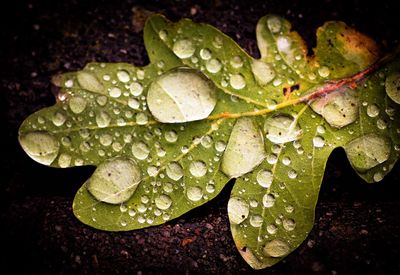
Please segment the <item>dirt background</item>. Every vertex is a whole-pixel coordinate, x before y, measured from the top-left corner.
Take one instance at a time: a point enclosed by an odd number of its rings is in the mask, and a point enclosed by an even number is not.
[[[198,22],[210,23],[232,37],[253,56],[258,56],[255,37],[255,26],[258,19],[268,13],[276,13],[289,19],[312,48],[315,44],[315,29],[327,20],[342,20],[379,41],[385,51],[398,43],[400,32],[398,9],[384,1],[368,4],[364,1],[324,1],[301,3],[305,1],[163,1],[37,1],[13,0],[7,7],[2,4],[0,23],[0,64],[1,156],[2,178],[0,185],[0,247],[1,251],[0,268],[2,274],[96,274],[247,273],[255,272],[242,260],[235,247],[229,230],[226,208],[232,183],[212,202],[164,225],[125,233],[102,232],[83,225],[74,217],[71,208],[73,196],[80,186],[93,171],[93,167],[54,169],[37,164],[24,154],[17,142],[17,130],[22,121],[31,113],[54,103],[49,77],[57,73],[81,69],[89,61],[133,63],[140,66],[148,63],[141,32],[132,27],[132,7],[137,6],[152,11],[162,13],[174,21],[186,16]],[[398,274],[400,267],[400,219],[399,185],[400,166],[396,165],[392,173],[382,183],[369,185],[362,182],[350,167],[343,152],[339,150],[334,152],[329,161],[316,212],[315,226],[309,237],[298,249],[277,265],[258,273],[279,274]]]

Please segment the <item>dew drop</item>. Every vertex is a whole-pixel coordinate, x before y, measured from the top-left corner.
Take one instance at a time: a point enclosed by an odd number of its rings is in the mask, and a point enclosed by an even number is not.
[[[278,114],[270,117],[266,120],[264,126],[264,130],[266,134],[267,139],[274,143],[281,144],[296,140],[300,138],[302,134],[302,131],[295,119],[291,116],[282,114]]]
[[[229,81],[229,82],[233,89],[239,90],[245,87],[246,86],[246,82],[243,76],[244,75],[238,74],[234,74],[230,76]]]
[[[256,80],[260,85],[264,86],[266,85],[275,78],[275,72],[272,66],[269,64],[259,60],[253,60],[252,65],[251,63],[251,68]]]
[[[59,127],[60,126],[61,126],[65,123],[66,119],[66,117],[64,113],[60,112],[56,112],[56,114],[55,112],[52,118],[52,121],[54,125]]]
[[[121,70],[117,72],[117,77],[121,82],[126,83],[130,81],[130,77],[128,72],[125,70]]]
[[[296,225],[295,221],[292,219],[284,219],[282,224],[284,229],[288,231],[291,231],[295,229]]]
[[[87,102],[84,98],[77,96],[76,97],[72,97],[69,101],[69,106],[72,112],[76,114],[80,114],[81,113],[85,110],[87,103]]]
[[[72,159],[70,155],[63,153],[62,155],[61,153],[58,159],[58,163],[61,168],[65,168],[70,166],[71,162]]]
[[[194,161],[190,163],[189,170],[191,174],[195,177],[202,177],[206,174],[207,170],[207,168],[206,164],[202,161]]]
[[[169,178],[175,181],[177,181],[183,177],[183,169],[181,165],[179,163],[175,162],[171,162],[167,165],[166,169],[166,173]]]
[[[223,152],[226,148],[226,143],[223,141],[217,141],[215,144],[215,149],[219,152]]]
[[[172,204],[172,200],[168,195],[162,194],[161,195],[155,198],[155,203],[156,207],[160,209],[161,210],[166,210],[170,208]]]
[[[291,163],[291,159],[288,157],[286,156],[282,158],[282,163],[286,166],[290,165]]]
[[[318,69],[318,73],[321,77],[325,78],[329,76],[330,72],[329,68],[325,66],[323,66]]]
[[[129,87],[130,93],[134,96],[139,96],[141,95],[143,91],[143,87],[140,83],[136,82],[132,82],[134,83],[131,83]]]
[[[295,170],[292,169],[288,171],[288,177],[291,179],[293,179],[297,178],[298,174]]]
[[[183,39],[175,42],[173,46],[173,51],[178,57],[182,59],[189,58],[194,54],[195,50],[195,48],[192,42],[193,41],[191,41],[187,39]]]
[[[120,97],[122,92],[121,91],[118,87],[113,87],[109,89],[109,95],[114,98],[116,98]]]
[[[111,144],[113,140],[113,137],[111,135],[107,134],[102,134],[99,139],[101,145],[106,146],[112,145]]]
[[[101,93],[103,92],[104,88],[103,86],[94,74],[86,72],[81,71],[77,73],[77,79],[80,86],[84,89],[92,92]]]
[[[101,106],[105,106],[107,102],[107,100],[108,100],[106,96],[99,96],[96,98],[96,102]]]
[[[211,52],[208,48],[203,48],[205,49],[201,49],[200,52],[200,57],[204,60],[208,60],[212,57],[212,53]]]
[[[151,165],[153,166],[150,166],[147,168],[147,172],[150,177],[156,177],[158,175],[159,171],[159,169],[155,166]]]
[[[261,226],[263,222],[263,218],[259,215],[254,215],[250,217],[250,225],[257,228]]]
[[[24,150],[31,158],[39,163],[46,165],[50,165],[56,158],[59,151],[60,145],[56,138],[52,135],[46,132],[38,131],[33,131],[35,132],[30,132],[19,136],[19,141],[21,145]]]
[[[269,188],[271,185],[273,181],[273,175],[271,171],[267,170],[260,170],[257,174],[256,179],[259,185],[265,188]]]
[[[128,101],[128,106],[133,109],[138,110],[140,106],[140,102],[136,99],[134,98],[130,98]]]
[[[160,30],[158,34],[161,40],[165,41],[167,38],[168,34],[166,30]]]
[[[281,21],[279,17],[274,16],[270,16],[267,20],[267,24],[270,31],[275,34],[276,33],[278,33],[281,29]]]
[[[207,135],[205,137],[204,135],[201,139],[201,145],[205,148],[210,148],[212,146],[213,138],[211,136]]]
[[[235,57],[234,55],[230,61],[231,66],[236,69],[241,68],[243,65],[243,61],[241,57],[237,55]]]
[[[88,190],[97,200],[112,204],[119,204],[126,201],[132,196],[141,180],[141,173],[139,168],[136,163],[132,160],[120,157],[111,159],[104,162],[99,165],[87,183]]]
[[[136,123],[139,125],[144,125],[148,123],[148,115],[147,117],[146,113],[140,112],[142,113],[137,113],[136,116]]]
[[[110,116],[104,111],[100,111],[96,116],[96,122],[99,128],[104,128],[110,125],[111,120]]]
[[[378,182],[382,180],[383,180],[384,177],[382,173],[380,172],[376,172],[373,176],[373,178],[374,182]]]
[[[266,208],[271,208],[275,203],[275,196],[269,193],[268,193],[263,196],[263,206]]]
[[[216,87],[210,80],[196,70],[189,68],[182,67],[171,70],[160,76],[153,82],[150,85],[147,96],[147,100],[148,106],[151,112],[158,121],[166,123],[173,123],[193,121],[205,118],[212,112],[216,104]]]
[[[268,154],[267,157],[267,161],[269,164],[273,164],[277,163],[277,155],[275,154]]]
[[[378,119],[376,123],[377,123],[377,125],[378,129],[383,130],[387,128],[387,123],[386,121],[382,119]]]
[[[140,160],[145,160],[148,156],[150,152],[150,150],[147,144],[141,141],[140,142],[134,143],[132,146],[132,153],[134,157]]]
[[[169,182],[165,183],[164,182],[163,188],[164,192],[169,193],[173,192],[173,184]]]
[[[209,72],[214,74],[219,72],[221,70],[222,66],[221,62],[217,59],[213,59],[215,58],[208,60],[206,64],[206,68]]]
[[[391,146],[390,141],[385,138],[374,133],[370,133],[353,140],[344,147],[347,155],[352,165],[357,171],[364,172],[384,162],[389,159],[390,154],[391,150]]]
[[[249,214],[249,206],[247,202],[243,199],[238,197],[231,197],[228,202],[228,213],[229,219],[232,224],[239,224],[246,220]]]
[[[396,72],[391,74],[386,78],[385,85],[386,92],[390,99],[392,99],[395,103],[400,104],[400,73]]]
[[[261,132],[253,121],[252,119],[244,117],[237,120],[234,126],[229,139],[228,144],[224,153],[221,165],[221,170],[230,177],[235,178],[240,176],[252,170],[265,158],[265,151],[263,138]]]
[[[290,249],[288,245],[284,242],[280,240],[275,239],[267,243],[266,244],[263,250],[263,251],[266,256],[274,257],[274,258],[278,257],[282,257],[288,254]]]
[[[324,147],[325,143],[325,141],[323,137],[319,136],[315,136],[313,139],[313,146],[317,148],[321,148]]]
[[[171,130],[164,133],[166,134],[164,136],[167,142],[172,143],[176,142],[178,138],[178,134],[174,130]]]
[[[367,115],[370,117],[374,117],[378,116],[380,112],[379,108],[376,104],[372,104],[367,107]]]
[[[196,202],[200,200],[201,200],[202,196],[203,196],[203,192],[202,188],[201,188],[197,186],[192,186],[187,188],[186,193],[187,196],[190,201]]]

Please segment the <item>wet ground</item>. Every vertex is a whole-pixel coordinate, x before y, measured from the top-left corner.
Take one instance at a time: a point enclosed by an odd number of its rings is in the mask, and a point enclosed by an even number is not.
[[[49,77],[57,73],[80,69],[89,61],[118,62],[122,61],[142,65],[148,63],[139,25],[132,26],[132,7],[137,6],[151,11],[163,13],[172,20],[187,17],[214,25],[232,37],[253,56],[258,56],[255,38],[255,26],[258,18],[270,12],[285,16],[304,37],[311,47],[315,44],[314,34],[317,27],[329,20],[342,20],[374,38],[387,50],[396,45],[400,36],[400,26],[396,9],[382,1],[369,5],[362,1],[318,1],[313,5],[301,5],[299,1],[216,1],[128,1],[117,3],[100,1],[15,1],[1,9],[0,56],[0,95],[2,130],[1,164],[3,176],[0,185],[0,241],[2,250],[1,265],[4,274],[88,274],[183,273],[226,273],[253,272],[236,251],[229,230],[226,208],[232,183],[212,202],[162,226],[122,233],[103,232],[87,227],[74,218],[71,207],[73,197],[77,189],[93,171],[92,167],[61,169],[47,168],[34,162],[22,152],[17,141],[17,130],[23,119],[33,112],[54,103]],[[393,172],[382,183],[369,185],[362,182],[351,169],[342,151],[336,151],[329,160],[317,208],[315,226],[309,237],[297,250],[276,266],[259,273],[286,274],[346,274],[351,273],[392,274],[400,271],[400,211],[399,190],[400,166],[396,165]]]

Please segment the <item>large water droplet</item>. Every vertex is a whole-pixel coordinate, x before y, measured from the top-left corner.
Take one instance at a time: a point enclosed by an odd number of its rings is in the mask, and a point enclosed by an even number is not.
[[[117,72],[117,77],[121,82],[126,83],[130,81],[130,77],[128,72],[125,70],[121,70]]]
[[[320,148],[324,147],[325,143],[325,141],[323,137],[319,136],[315,136],[313,139],[313,146],[319,148]]]
[[[296,226],[296,224],[294,220],[292,219],[284,219],[282,224],[285,230],[290,231],[294,230]]]
[[[165,138],[167,142],[172,143],[176,142],[178,138],[178,133],[177,135],[176,131],[173,130],[165,132]]]
[[[221,70],[222,66],[221,62],[217,59],[213,59],[215,58],[208,60],[206,64],[206,69],[211,73],[217,73]]]
[[[192,42],[193,41],[191,41],[187,39],[183,39],[175,42],[173,46],[173,51],[178,57],[182,59],[191,57],[194,53],[195,52],[195,48]]]
[[[379,108],[376,104],[372,104],[367,107],[367,115],[370,117],[374,117],[378,116],[380,112]]]
[[[398,104],[400,104],[400,73],[396,72],[391,74],[386,78],[385,85],[387,95],[395,102]]]
[[[109,89],[109,95],[114,98],[116,98],[120,97],[122,92],[121,89],[120,89],[117,87],[113,87]]]
[[[265,188],[269,188],[271,185],[273,181],[273,175],[271,171],[267,170],[261,170],[257,173],[257,177],[256,178],[259,185]]]
[[[94,74],[82,71],[79,71],[77,74],[77,79],[81,87],[86,90],[97,93],[101,93],[104,91],[104,87]]]
[[[58,111],[57,112],[53,114],[52,121],[55,126],[62,126],[65,122],[67,118],[66,117],[64,113],[65,112]]]
[[[100,111],[96,116],[96,122],[98,126],[98,127],[103,128],[107,127],[110,124],[111,120],[110,116],[104,111]]]
[[[263,86],[266,85],[275,78],[275,72],[272,66],[269,64],[259,60],[253,60],[252,65],[251,63],[251,68],[256,80],[259,84]]]
[[[203,196],[203,192],[202,188],[201,188],[197,186],[192,186],[187,188],[186,194],[189,200],[194,201],[192,202],[196,202],[200,200],[201,200],[202,196]]]
[[[267,243],[266,244],[263,250],[263,251],[266,256],[275,257],[282,257],[288,254],[290,249],[287,243],[280,240],[275,239]]]
[[[194,161],[190,163],[189,170],[191,174],[195,177],[201,177],[205,175],[207,171],[207,167],[205,163],[202,161]]]
[[[238,177],[252,170],[265,158],[265,153],[263,137],[261,132],[251,118],[244,117],[237,120],[236,124],[234,126],[229,139],[228,144],[224,153],[221,165],[221,170],[227,175],[233,178]]]
[[[332,127],[341,128],[352,123],[357,120],[359,113],[359,101],[358,97],[357,92],[353,90],[347,89],[348,90],[330,93],[325,96],[318,99],[314,101],[311,105],[312,109],[317,113],[321,115]]]
[[[34,132],[30,132],[19,136],[19,141],[21,145],[24,150],[31,158],[40,163],[46,165],[50,165],[54,161],[57,156],[59,151],[60,145],[56,138],[47,132],[36,131]]]
[[[112,144],[113,138],[111,135],[107,134],[102,134],[99,139],[101,145],[106,146],[108,146]]]
[[[257,227],[261,227],[261,226],[263,222],[263,218],[259,215],[254,215],[250,217],[250,225],[257,228]]]
[[[167,165],[166,172],[167,176],[171,179],[175,181],[177,181],[183,177],[183,169],[181,165],[179,163],[175,162],[171,162]]]
[[[294,118],[289,115],[279,114],[268,118],[265,122],[264,126],[264,130],[266,134],[266,136],[270,141],[274,143],[281,144],[296,140],[300,138],[302,134],[302,130],[301,129]]]
[[[389,140],[382,136],[380,136],[374,133],[372,133],[360,137],[350,142],[345,146],[345,150],[348,157],[354,168],[361,172],[363,172],[376,166],[384,162],[389,158],[391,150],[391,144]]]
[[[141,84],[137,82],[132,82],[134,83],[131,83],[129,87],[130,91],[130,93],[134,96],[140,96],[142,94],[143,90],[143,86]]]
[[[87,186],[89,191],[97,200],[112,204],[119,204],[126,201],[132,196],[141,180],[141,173],[139,168],[136,163],[132,160],[120,157],[108,160],[99,165],[96,170],[88,181]]]
[[[69,101],[69,106],[72,112],[76,114],[80,114],[81,113],[85,110],[87,103],[87,102],[84,98],[77,96],[76,97],[72,97]]]
[[[132,153],[136,159],[143,160],[147,158],[150,152],[150,150],[147,144],[141,141],[139,142],[137,142],[132,145]]]
[[[237,197],[231,197],[228,202],[228,213],[229,219],[232,224],[239,224],[243,222],[248,217],[249,213],[249,206],[247,202],[241,198]]]
[[[271,194],[268,193],[263,196],[263,204],[265,208],[271,208],[275,203],[275,196]]]
[[[206,48],[202,49],[200,51],[200,57],[204,60],[209,60],[211,58],[212,54],[210,49]]]
[[[189,68],[176,68],[162,75],[152,82],[149,88],[147,98],[148,107],[157,120],[167,123],[185,122],[199,120],[207,117],[212,111],[216,104],[216,86],[199,71]]]
[[[160,209],[161,210],[165,210],[169,209],[172,204],[172,200],[168,195],[162,194],[160,196],[155,198],[155,203],[156,207]]]
[[[230,76],[229,81],[229,82],[233,89],[239,90],[245,87],[246,86],[246,82],[244,76],[240,74],[234,74]]]

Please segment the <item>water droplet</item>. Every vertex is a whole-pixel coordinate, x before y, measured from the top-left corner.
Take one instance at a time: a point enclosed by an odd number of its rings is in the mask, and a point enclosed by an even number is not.
[[[374,117],[378,116],[380,112],[379,108],[376,104],[372,104],[367,107],[367,115],[370,117]]]
[[[60,145],[56,138],[52,135],[46,132],[36,131],[34,132],[30,132],[19,136],[19,141],[21,145],[24,150],[31,158],[39,163],[46,165],[50,165],[56,158],[59,151]]]
[[[107,134],[102,134],[99,139],[101,145],[106,146],[112,145],[111,144],[113,140],[113,137],[111,135]]]
[[[65,168],[70,166],[71,162],[72,159],[70,155],[63,153],[64,154],[60,154],[58,161],[58,163],[61,168]]]
[[[80,114],[81,113],[85,110],[87,103],[87,102],[84,98],[77,96],[73,97],[69,100],[69,106],[72,112],[76,114]]]
[[[128,211],[128,207],[124,204],[122,204],[121,203],[120,208],[121,213],[124,213]]]
[[[172,200],[168,195],[162,194],[160,196],[155,198],[155,203],[156,207],[160,209],[161,210],[165,210],[169,209],[172,204]]]
[[[325,78],[329,76],[330,72],[329,68],[325,66],[323,66],[318,69],[318,73],[321,77]]]
[[[136,116],[136,123],[139,125],[144,125],[148,123],[148,117],[146,113],[140,112],[142,113],[137,113]]]
[[[260,85],[264,86],[266,85],[275,78],[275,72],[272,66],[269,64],[259,60],[253,60],[252,65],[251,63],[251,68],[256,80]]]
[[[263,196],[263,204],[265,208],[271,208],[275,203],[275,196],[271,194],[268,193]]]
[[[239,224],[246,220],[249,214],[249,206],[247,202],[243,199],[238,197],[231,197],[228,202],[228,213],[229,219],[232,224]]]
[[[324,147],[325,143],[325,141],[323,137],[319,136],[315,136],[313,139],[313,146],[319,148],[320,148]]]
[[[204,135],[201,139],[201,145],[205,148],[210,148],[212,146],[213,138],[211,136],[207,135],[205,137]]]
[[[243,76],[244,75],[238,74],[234,74],[230,76],[229,82],[233,89],[239,90],[245,87],[246,86],[246,82]]]
[[[178,138],[178,136],[176,132],[177,131],[172,130],[170,131],[165,132],[165,138],[167,142],[172,143],[176,142]]]
[[[171,162],[167,165],[166,172],[167,176],[171,179],[175,181],[177,181],[183,177],[183,169],[181,165],[179,163],[175,162]]]
[[[101,93],[104,91],[104,87],[94,74],[82,71],[79,71],[77,74],[77,79],[81,87],[86,90],[97,93]]]
[[[370,133],[353,140],[346,145],[345,146],[345,150],[348,157],[353,167],[360,172],[364,172],[384,162],[389,159],[390,154],[391,150],[391,145],[390,141],[385,138],[374,133]]]
[[[116,98],[120,97],[121,93],[122,93],[120,89],[117,87],[113,87],[109,89],[109,95],[114,98]]]
[[[270,234],[274,234],[276,233],[278,229],[276,225],[274,224],[270,224],[266,226],[268,227],[266,228],[268,233]]]
[[[140,83],[136,82],[132,82],[134,83],[131,83],[129,87],[130,93],[134,96],[139,96],[141,95],[143,91],[143,87]]]
[[[278,33],[281,29],[281,21],[279,17],[275,16],[269,16],[269,18],[267,20],[267,24],[270,31],[275,34],[276,33]]]
[[[288,157],[286,156],[282,158],[282,163],[287,166],[291,164],[291,159]]]
[[[323,97],[316,99],[311,105],[312,109],[317,113],[321,115],[331,126],[337,128],[341,128],[352,123],[358,119],[359,113],[359,101],[357,92],[353,90],[347,89],[348,90],[335,92],[330,93]]]
[[[297,171],[296,171],[292,169],[288,171],[288,176],[290,179],[294,179],[297,178],[298,174]]]
[[[156,177],[158,175],[159,171],[159,169],[155,166],[151,165],[153,166],[150,166],[147,168],[147,172],[150,177]]]
[[[187,188],[186,194],[189,200],[194,201],[192,202],[196,202],[200,200],[201,200],[202,196],[203,196],[203,192],[202,188],[196,186],[194,187],[192,186]]]
[[[191,174],[195,177],[201,177],[205,175],[207,171],[207,167],[205,163],[202,161],[194,161],[190,163],[189,170]]]
[[[373,178],[374,182],[378,182],[382,180],[383,180],[384,176],[381,172],[376,172],[373,176]]]
[[[221,165],[221,170],[230,177],[235,178],[240,176],[252,170],[265,158],[265,153],[263,137],[261,132],[251,118],[244,117],[237,120],[234,126],[229,139],[228,144],[224,153]]]
[[[163,188],[164,192],[169,193],[173,192],[173,184],[169,182],[165,182],[167,183],[164,183]]]
[[[185,122],[199,120],[207,117],[212,111],[216,104],[216,87],[210,80],[196,70],[182,67],[171,70],[160,76],[153,82],[150,85],[147,96],[147,100],[148,106],[151,112],[159,122],[170,123]]]
[[[158,34],[161,40],[165,41],[167,38],[168,34],[166,30],[160,30]]]
[[[140,142],[134,143],[132,146],[132,153],[134,157],[140,160],[143,160],[147,158],[150,152],[150,150],[146,143],[145,143],[141,141]]]
[[[103,128],[107,127],[110,124],[111,120],[110,116],[104,111],[100,111],[96,116],[96,122],[98,126],[98,127]]]
[[[131,98],[128,101],[128,106],[133,109],[138,110],[140,106],[140,102],[137,99]]]
[[[223,152],[226,148],[226,143],[223,141],[217,141],[215,144],[215,149],[219,152]]]
[[[259,185],[265,188],[269,188],[271,185],[273,181],[273,175],[271,171],[267,170],[260,170],[257,174],[256,179]]]
[[[107,104],[107,100],[108,100],[106,96],[99,96],[96,98],[96,102],[101,106],[105,106],[106,102]]]
[[[130,77],[128,72],[126,70],[122,70],[117,72],[117,77],[121,82],[126,83],[130,81]]]
[[[237,55],[235,57],[234,55],[230,61],[231,66],[236,69],[241,68],[243,65],[243,61],[241,57]]]
[[[221,61],[220,63],[219,59],[213,59],[215,58],[208,60],[206,64],[206,69],[211,73],[217,73],[221,70],[222,66]]]
[[[294,211],[294,207],[291,205],[286,205],[285,207],[285,211],[288,213],[292,213]]]
[[[386,121],[382,119],[378,119],[377,121],[377,125],[378,129],[383,130],[387,128],[387,123]]]
[[[209,193],[214,193],[215,191],[215,186],[212,184],[207,184],[206,187],[206,191]]]
[[[317,126],[317,132],[320,134],[324,134],[326,131],[325,127],[321,125]]]
[[[278,36],[278,38],[276,40],[277,47],[279,51],[283,53],[288,54],[291,49],[291,43],[292,43],[290,38],[285,36]]]
[[[274,257],[282,257],[288,254],[290,249],[287,243],[284,242],[280,240],[275,239],[267,243],[266,244],[263,250],[263,251],[266,256]]]
[[[302,131],[297,122],[292,116],[282,114],[278,114],[270,117],[265,121],[264,128],[265,133],[266,131],[266,136],[270,141],[274,143],[281,144],[285,143],[299,139],[302,134]]]
[[[66,88],[72,88],[74,83],[74,81],[70,79],[68,79],[64,84]]]
[[[92,176],[88,181],[87,186],[88,190],[97,200],[112,204],[119,204],[126,201],[132,196],[141,180],[141,173],[139,168],[133,160],[118,157],[113,159],[108,160],[100,164],[95,171]]]
[[[194,53],[195,52],[195,48],[192,42],[193,41],[191,41],[187,39],[183,39],[175,42],[173,46],[173,51],[178,57],[182,59],[191,57]]]
[[[223,41],[221,37],[220,36],[216,36],[213,41],[212,44],[215,48],[220,49],[222,47],[223,43]]]
[[[250,225],[257,228],[261,226],[263,222],[263,218],[259,215],[254,215],[250,217]]]
[[[136,211],[134,209],[130,209],[128,212],[128,214],[130,217],[134,217],[136,215]]]
[[[200,57],[204,60],[208,60],[212,57],[212,53],[211,53],[210,49],[206,48],[202,49],[200,51]]]
[[[291,231],[295,229],[296,225],[295,221],[292,219],[284,219],[282,225],[283,223],[283,228],[288,231]]]
[[[52,118],[52,121],[54,125],[60,127],[58,126],[62,126],[65,123],[66,119],[66,117],[64,113],[62,112],[58,112],[54,113],[54,114]]]
[[[277,155],[275,154],[268,154],[267,157],[267,162],[270,164],[275,164],[277,161]]]
[[[387,95],[395,102],[395,103],[400,104],[400,73],[396,72],[391,74],[386,78],[385,85]]]

